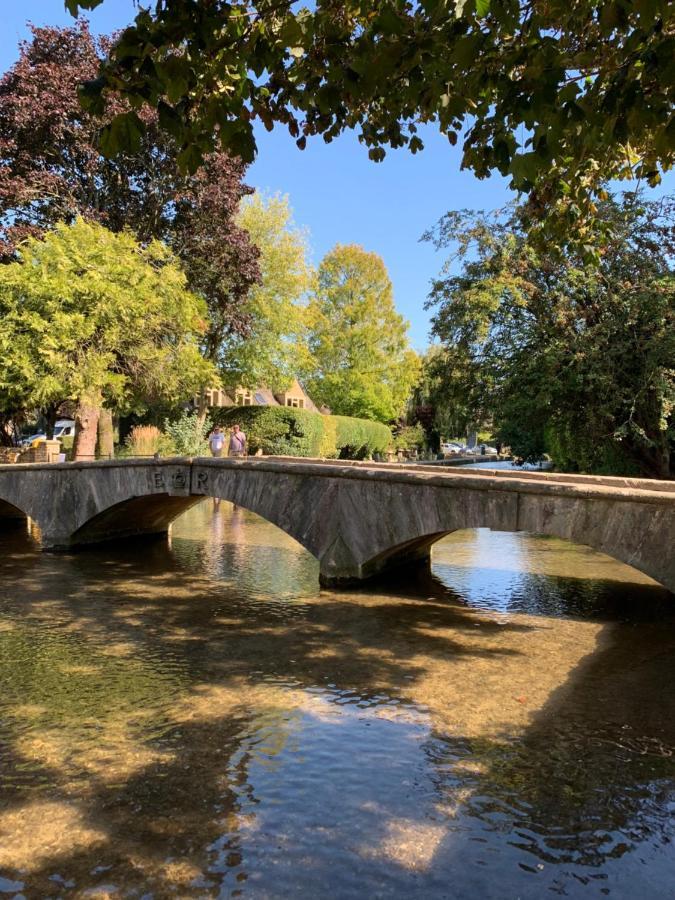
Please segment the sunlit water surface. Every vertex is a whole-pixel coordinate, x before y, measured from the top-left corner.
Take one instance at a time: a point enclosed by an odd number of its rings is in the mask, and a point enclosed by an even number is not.
[[[0,897],[489,898],[673,898],[675,882],[675,598],[636,572],[589,550],[550,538],[479,531],[455,532],[434,547],[432,576],[410,583],[400,576],[375,590],[319,591],[317,562],[281,531],[243,510],[206,501],[176,522],[170,541],[141,542],[66,555],[40,554],[22,532],[1,534],[0,661]]]

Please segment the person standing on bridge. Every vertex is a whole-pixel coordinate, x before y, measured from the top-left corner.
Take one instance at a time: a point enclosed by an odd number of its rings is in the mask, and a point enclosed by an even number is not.
[[[225,442],[225,435],[219,425],[217,425],[209,436],[208,441],[210,450],[213,457],[221,457]]]
[[[245,456],[247,449],[247,441],[245,433],[241,430],[239,424],[234,424],[230,435],[229,448],[229,456]]]

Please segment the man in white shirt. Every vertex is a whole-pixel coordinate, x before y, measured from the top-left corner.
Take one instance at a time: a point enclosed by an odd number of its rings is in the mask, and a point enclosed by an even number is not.
[[[211,453],[213,457],[221,457],[223,451],[225,440],[225,435],[221,428],[217,425],[210,435],[208,440]]]

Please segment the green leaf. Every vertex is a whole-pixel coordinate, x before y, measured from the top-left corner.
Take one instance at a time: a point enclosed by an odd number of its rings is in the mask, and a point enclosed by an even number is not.
[[[185,172],[193,173],[199,168],[203,161],[203,155],[197,146],[193,144],[189,144],[178,153],[177,158],[177,163],[180,170]]]
[[[490,10],[491,0],[476,0],[476,12],[477,16],[482,17],[486,16]]]
[[[64,8],[74,17],[78,17],[80,10],[93,10],[103,2],[103,0],[64,0]]]
[[[105,101],[103,95],[103,89],[106,83],[104,77],[100,77],[92,81],[84,82],[79,88],[79,97],[82,107],[93,115],[103,115],[105,107]]]
[[[116,116],[109,125],[105,126],[100,137],[100,147],[103,154],[107,157],[111,157],[120,152],[136,152],[140,147],[142,138],[145,132],[145,126],[135,112],[128,112]]]
[[[392,7],[388,6],[383,8],[379,15],[375,19],[373,25],[375,30],[380,33],[387,35],[400,35],[404,30],[404,21],[396,12]]]
[[[183,120],[175,108],[161,100],[158,105],[158,114],[160,127],[173,136],[180,139],[184,131]]]

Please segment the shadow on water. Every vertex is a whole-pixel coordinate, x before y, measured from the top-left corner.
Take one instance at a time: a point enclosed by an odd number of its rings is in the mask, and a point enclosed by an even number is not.
[[[273,527],[226,507],[214,515],[206,503],[177,524],[169,548],[163,544],[58,556],[39,555],[17,534],[0,563],[6,593],[0,607],[0,662],[3,684],[0,733],[0,891],[27,896],[290,896],[521,897],[561,896],[667,897],[675,874],[672,848],[675,768],[675,621],[665,593],[652,585],[550,574],[504,568],[504,545],[489,544],[483,568],[468,565],[476,538],[458,535],[440,547],[438,567],[422,581],[396,580],[367,591],[318,591],[315,561]],[[485,570],[498,573],[488,591]],[[532,555],[549,552],[535,543]]]

